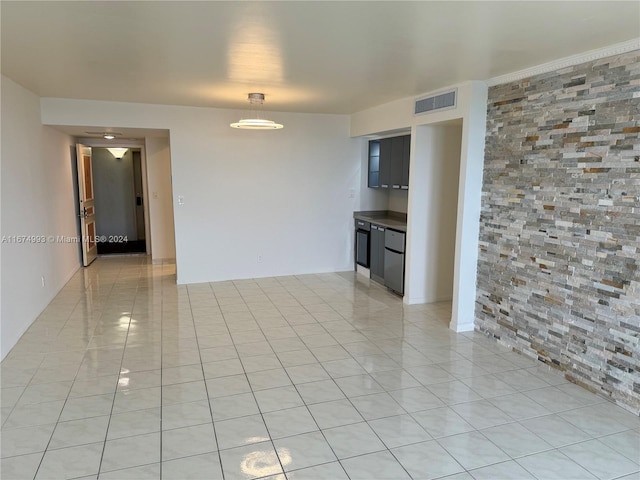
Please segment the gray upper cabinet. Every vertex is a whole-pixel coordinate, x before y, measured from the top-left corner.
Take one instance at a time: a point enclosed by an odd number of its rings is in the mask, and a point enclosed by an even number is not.
[[[368,187],[375,188],[380,186],[379,176],[380,168],[380,140],[370,140],[369,143],[369,164],[368,171],[369,169],[368,180]]]
[[[403,155],[404,141],[404,137],[394,137],[390,139],[391,141],[391,150],[390,183],[390,188],[396,189],[400,189],[402,180]]]
[[[391,170],[391,156],[392,138],[386,138],[381,140],[380,141],[380,166],[379,183],[381,188],[389,188],[390,184]]]
[[[378,140],[371,140],[369,143],[369,165],[368,186],[372,188],[408,189],[409,177],[410,135],[386,138]]]
[[[410,155],[411,136],[407,135],[402,137],[403,139],[402,169],[401,186],[402,189],[409,189],[409,177]]]

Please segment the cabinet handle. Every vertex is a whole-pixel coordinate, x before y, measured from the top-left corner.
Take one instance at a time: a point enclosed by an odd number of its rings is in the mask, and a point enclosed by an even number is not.
[[[389,185],[387,184],[381,184],[381,187],[384,188],[388,188]]]
[[[364,223],[362,222],[358,222],[359,227],[360,226],[364,226]]]
[[[403,186],[405,185],[401,186],[401,189],[406,190],[410,189],[409,188],[409,186]]]
[[[381,227],[380,226],[378,230],[381,231],[385,231],[385,229]]]
[[[392,188],[395,189],[399,189],[400,187],[400,185],[392,185]]]
[[[378,227],[374,225],[373,225],[370,227],[374,230],[378,230]]]

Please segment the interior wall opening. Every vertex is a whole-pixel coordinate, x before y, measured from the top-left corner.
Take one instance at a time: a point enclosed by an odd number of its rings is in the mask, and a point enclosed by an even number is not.
[[[453,297],[455,264],[456,225],[458,214],[458,195],[462,126],[460,121],[451,121],[443,123],[414,127],[413,134],[410,194],[408,213],[408,241],[407,290],[404,301],[409,304],[451,301]]]
[[[144,203],[142,180],[141,148],[128,148],[120,149],[100,147],[92,147],[93,175],[95,194],[96,216],[96,234],[100,240],[97,245],[99,255],[137,253],[146,253],[146,245]]]

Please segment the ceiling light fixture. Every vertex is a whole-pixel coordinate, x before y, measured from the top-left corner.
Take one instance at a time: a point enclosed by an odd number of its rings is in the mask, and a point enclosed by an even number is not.
[[[103,136],[104,139],[111,140],[115,139],[115,135],[109,133],[105,133]]]
[[[242,119],[237,122],[230,124],[231,128],[261,130],[267,130],[282,129],[283,125],[270,120],[260,118],[258,112],[258,106],[264,105],[265,96],[261,93],[249,93],[247,98],[255,111],[255,116],[252,118]]]

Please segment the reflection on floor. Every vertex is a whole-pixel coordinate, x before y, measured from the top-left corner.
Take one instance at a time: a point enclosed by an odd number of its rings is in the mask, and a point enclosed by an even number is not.
[[[36,478],[137,479],[343,479],[459,479],[640,478],[640,429],[637,417],[570,383],[531,360],[508,351],[475,333],[455,334],[446,327],[451,308],[447,303],[406,307],[401,300],[375,284],[368,285],[351,273],[310,275],[175,286],[174,265],[150,265],[145,257],[99,258],[90,268],[80,271],[57,296],[2,363],[2,479]]]

